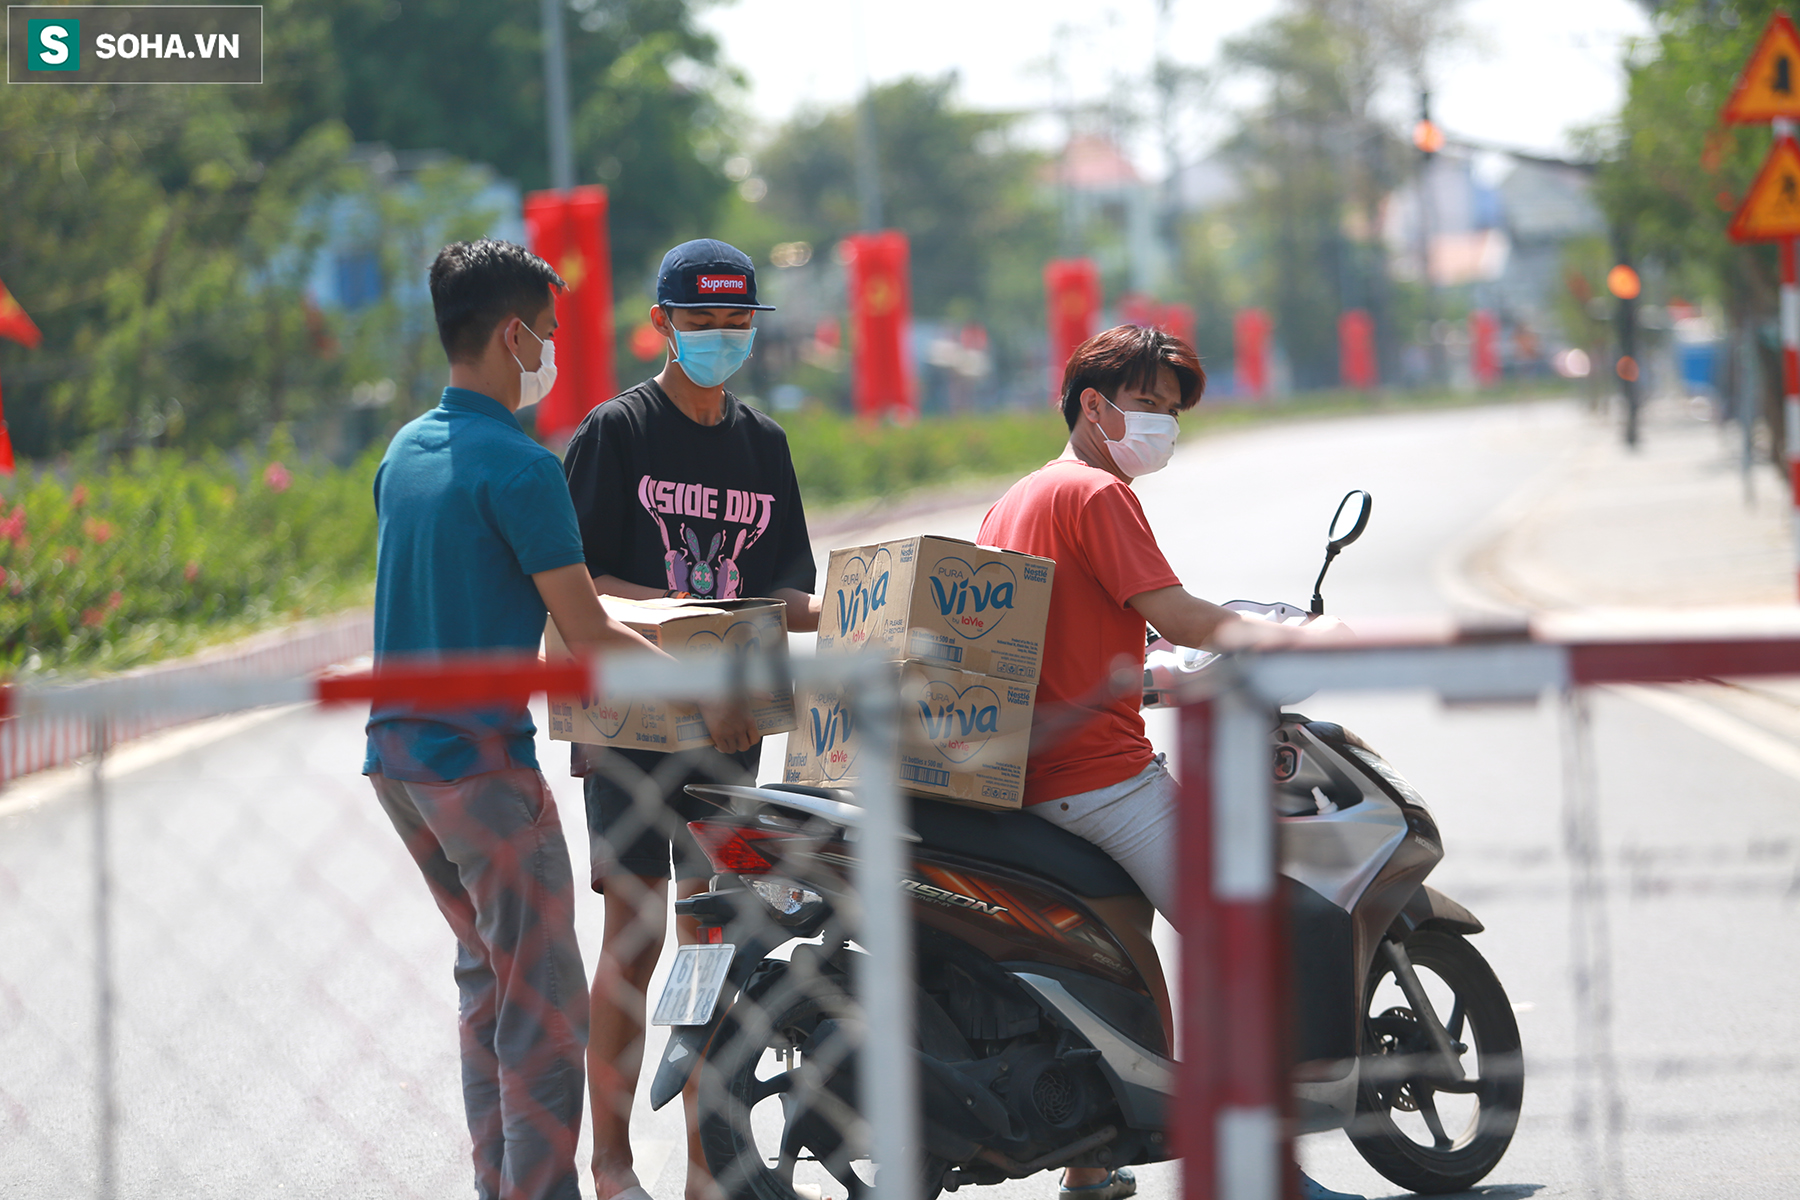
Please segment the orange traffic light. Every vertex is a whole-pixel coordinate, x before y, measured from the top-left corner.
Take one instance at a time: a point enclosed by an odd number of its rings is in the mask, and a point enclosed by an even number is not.
[[[1412,132],[1412,139],[1416,148],[1427,154],[1434,154],[1442,150],[1446,141],[1442,128],[1428,118],[1419,120],[1415,125]]]
[[[1641,291],[1641,281],[1636,271],[1628,265],[1618,264],[1609,271],[1606,280],[1608,289],[1615,297],[1625,300],[1637,299]]]

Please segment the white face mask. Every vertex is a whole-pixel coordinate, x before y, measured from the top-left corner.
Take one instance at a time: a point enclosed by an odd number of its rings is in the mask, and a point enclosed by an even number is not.
[[[538,337],[522,320],[520,328],[537,339],[542,347],[541,366],[535,371],[526,371],[515,353],[515,362],[521,367],[520,382],[520,408],[540,402],[550,391],[558,374],[555,362],[554,343]]]
[[[1172,455],[1179,429],[1178,420],[1172,415],[1149,412],[1126,412],[1108,401],[1124,418],[1126,428],[1123,440],[1115,441],[1107,436],[1102,426],[1100,431],[1115,464],[1127,477],[1134,478],[1156,472],[1166,466]]]

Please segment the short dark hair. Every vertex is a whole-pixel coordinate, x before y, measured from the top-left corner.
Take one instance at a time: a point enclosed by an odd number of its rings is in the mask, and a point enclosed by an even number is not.
[[[530,322],[551,302],[550,289],[567,286],[547,262],[517,244],[490,239],[448,244],[437,255],[429,271],[429,286],[439,336],[450,362],[466,362],[477,358],[494,328],[513,315]]]
[[[1202,396],[1207,378],[1198,355],[1188,343],[1160,329],[1127,324],[1104,331],[1079,345],[1072,353],[1064,371],[1060,404],[1068,426],[1073,431],[1080,415],[1080,395],[1088,388],[1095,388],[1111,402],[1123,387],[1153,390],[1161,366],[1172,368],[1180,390],[1180,410],[1190,409]]]

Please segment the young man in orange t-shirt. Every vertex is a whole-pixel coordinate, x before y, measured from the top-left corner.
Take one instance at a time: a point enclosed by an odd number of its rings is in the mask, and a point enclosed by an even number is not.
[[[1176,782],[1147,738],[1140,709],[1147,622],[1176,645],[1227,648],[1291,643],[1314,634],[1247,619],[1187,592],[1161,552],[1129,481],[1167,465],[1175,444],[1179,414],[1194,406],[1203,392],[1206,375],[1192,347],[1165,332],[1125,324],[1102,333],[1077,347],[1065,369],[1061,403],[1071,436],[1062,456],[1014,485],[987,513],[979,542],[1056,561],[1024,795],[1025,809],[1100,846],[1127,870],[1156,909],[1173,920],[1176,895]],[[1061,1200],[1120,1200],[1136,1191],[1130,1171],[1068,1169]],[[1302,1176],[1308,1198],[1343,1197]]]
[[[1071,435],[1063,455],[1014,485],[989,511],[980,529],[980,543],[1054,559],[1056,565],[1045,637],[1045,651],[1024,793],[1027,810],[1097,843],[1125,867],[1160,913],[1173,917],[1175,900],[1174,827],[1175,783],[1147,738],[1139,707],[1147,622],[1175,644],[1193,646],[1292,640],[1289,630],[1250,621],[1185,591],[1156,542],[1130,480],[1166,466],[1175,444],[1178,414],[1194,406],[1204,390],[1205,374],[1192,347],[1163,331],[1125,324],[1078,346],[1065,369],[1062,404]]]

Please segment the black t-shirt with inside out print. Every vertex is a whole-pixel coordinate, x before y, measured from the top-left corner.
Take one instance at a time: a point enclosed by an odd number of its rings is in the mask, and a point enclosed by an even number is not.
[[[654,380],[648,380],[593,409],[578,427],[565,453],[564,469],[578,519],[587,567],[592,576],[611,575],[634,584],[715,599],[766,597],[782,587],[812,593],[817,575],[800,495],[784,431],[772,419],[726,392],[723,420],[715,426],[703,426],[682,413]]]

